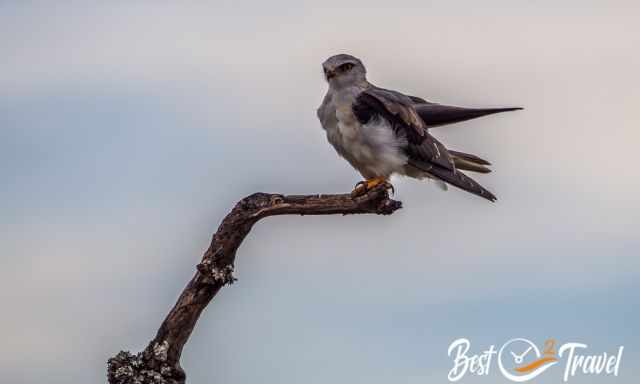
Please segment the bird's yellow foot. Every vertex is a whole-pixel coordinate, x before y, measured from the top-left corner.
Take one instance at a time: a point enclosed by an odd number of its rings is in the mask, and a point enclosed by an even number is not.
[[[370,179],[363,181],[357,183],[354,189],[351,193],[352,197],[356,197],[361,196],[380,185],[384,185],[386,189],[391,190],[394,194],[394,187],[384,178],[373,178],[375,179]]]

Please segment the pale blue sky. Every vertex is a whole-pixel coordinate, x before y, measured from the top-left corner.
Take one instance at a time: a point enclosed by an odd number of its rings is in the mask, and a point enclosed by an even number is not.
[[[496,205],[453,189],[446,193],[427,183],[403,179],[393,182],[405,208],[391,217],[277,217],[258,224],[238,253],[237,284],[224,289],[205,312],[184,352],[183,363],[191,382],[267,383],[388,382],[444,383],[450,366],[446,348],[456,338],[467,337],[480,349],[518,337],[586,342],[598,353],[626,345],[619,378],[575,378],[574,383],[633,383],[638,373],[638,325],[640,182],[635,166],[640,133],[636,104],[640,101],[640,31],[637,2],[410,2],[404,3],[323,1],[319,3],[271,2],[162,3],[0,3],[0,172],[4,187],[0,189],[0,294],[5,310],[0,318],[0,338],[7,347],[0,354],[0,372],[11,383],[79,383],[104,381],[106,359],[122,348],[137,351],[144,347],[192,274],[219,221],[238,199],[253,192],[310,193],[347,192],[359,177],[327,144],[314,113],[325,91],[320,64],[330,54],[349,51],[366,62],[372,82],[439,102],[472,106],[523,105],[527,110],[433,130],[450,147],[475,153],[494,162],[494,173],[477,178],[499,196]],[[496,374],[487,379],[468,377],[462,383],[508,382]],[[538,382],[559,383],[562,372],[549,370]]]

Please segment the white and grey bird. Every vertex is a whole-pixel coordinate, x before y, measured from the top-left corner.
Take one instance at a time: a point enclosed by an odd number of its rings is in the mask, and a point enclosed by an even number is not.
[[[328,140],[339,154],[349,162],[366,180],[357,184],[353,194],[359,195],[381,184],[391,187],[388,181],[391,175],[398,174],[420,179],[428,178],[453,185],[464,190],[492,201],[497,200],[494,195],[460,170],[488,173],[490,163],[475,155],[449,150],[428,132],[428,128],[463,121],[494,113],[517,110],[522,108],[496,108],[480,109],[449,106],[429,102],[421,98],[377,87],[367,81],[365,68],[360,59],[347,54],[340,54],[328,58],[322,65],[329,88],[317,113]]]

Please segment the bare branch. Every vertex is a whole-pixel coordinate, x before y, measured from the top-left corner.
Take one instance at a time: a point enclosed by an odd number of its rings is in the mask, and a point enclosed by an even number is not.
[[[161,325],[155,337],[144,350],[136,355],[122,351],[108,361],[108,381],[112,384],[134,384],[142,383],[165,384],[181,384],[185,382],[186,376],[180,365],[180,358],[182,350],[203,310],[222,287],[234,282],[233,271],[236,251],[255,223],[262,218],[279,215],[381,214],[386,216],[401,208],[401,202],[390,199],[384,186],[380,186],[359,197],[353,197],[349,194],[333,195],[287,195],[256,193],[241,200],[224,219],[217,230],[194,275]]]

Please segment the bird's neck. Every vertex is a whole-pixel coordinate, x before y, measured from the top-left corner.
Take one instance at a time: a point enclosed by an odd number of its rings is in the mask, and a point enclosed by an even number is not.
[[[357,94],[368,89],[372,86],[367,80],[361,80],[363,81],[353,83],[345,84],[330,84],[330,91],[335,93],[350,92]]]

